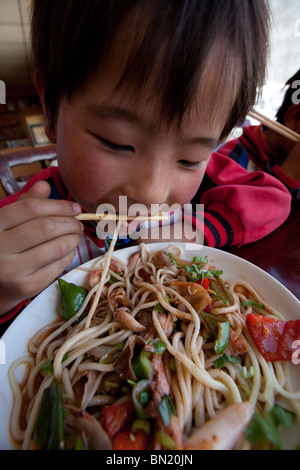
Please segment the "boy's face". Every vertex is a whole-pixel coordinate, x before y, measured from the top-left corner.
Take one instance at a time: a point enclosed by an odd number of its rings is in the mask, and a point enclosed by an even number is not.
[[[112,204],[116,212],[119,212],[119,196],[127,196],[127,208],[136,203],[142,204],[147,207],[150,213],[151,204],[183,205],[190,202],[201,182],[211,153],[216,146],[227,118],[221,113],[213,113],[213,119],[204,119],[208,106],[203,95],[195,99],[195,105],[178,130],[177,126],[168,126],[160,121],[155,93],[147,91],[138,102],[133,101],[129,92],[114,91],[119,79],[119,71],[117,66],[106,67],[105,73],[96,73],[85,87],[72,95],[71,101],[62,98],[59,109],[55,135],[51,136],[57,145],[58,162],[62,179],[73,197],[88,212],[95,212],[100,204]]]

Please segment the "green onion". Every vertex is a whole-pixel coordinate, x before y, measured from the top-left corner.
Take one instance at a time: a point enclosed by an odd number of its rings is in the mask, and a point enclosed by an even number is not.
[[[219,276],[223,274],[223,270],[211,270],[206,272],[208,272],[208,273],[215,276]]]
[[[250,388],[243,384],[239,384],[238,387],[238,388],[240,392],[242,397],[244,397],[245,401],[246,399],[247,401],[250,396],[251,391]]]
[[[86,450],[84,443],[81,437],[79,436],[76,437],[76,438],[74,450]]]
[[[242,374],[243,378],[247,378],[246,379],[250,378],[254,376],[254,368],[252,365],[248,371],[245,365],[244,367],[243,365],[242,370]]]
[[[249,300],[243,300],[245,301],[241,301],[241,306],[247,307],[249,306],[253,306],[261,309],[265,309],[265,308],[264,304],[257,302]]]
[[[189,265],[185,265],[185,267],[184,267],[187,272],[194,272],[198,274],[199,274],[199,267],[195,264],[193,264],[191,268]]]
[[[145,410],[144,406],[145,402],[144,401],[146,396],[144,392],[148,392],[148,388],[150,383],[150,381],[145,379],[136,383],[133,389],[132,394],[132,398],[135,410],[136,413],[138,417],[142,419],[146,419],[150,417],[146,411]]]
[[[137,382],[136,382],[132,380],[128,379],[127,382],[130,386],[134,387],[135,386]]]
[[[172,414],[176,415],[176,410],[174,405],[170,397],[168,396],[164,396],[158,406],[158,410],[165,426],[168,426]]]
[[[193,259],[193,263],[202,263],[207,264],[208,262],[209,261],[205,258],[197,256],[194,256]]]
[[[64,450],[86,450],[86,448],[82,439],[81,436],[77,435],[73,435],[69,436],[66,436]]]
[[[167,434],[164,431],[160,430],[155,433],[155,437],[158,441],[163,447],[169,450],[173,450],[176,449],[176,444],[174,440]]]
[[[156,354],[159,356],[160,356],[165,352],[166,348],[166,344],[162,341],[158,339],[154,339],[149,342],[149,344],[153,346],[155,354]]]
[[[140,403],[144,405],[145,404],[146,404],[150,401],[150,397],[151,397],[150,393],[147,389],[146,391],[141,392],[139,396],[140,402]]]
[[[176,265],[176,260],[174,256],[170,253],[166,251],[163,252],[171,259],[172,263]]]
[[[121,392],[125,395],[129,395],[131,392],[131,391],[130,387],[125,384],[121,386],[120,391]]]
[[[107,390],[114,389],[118,389],[120,385],[120,383],[115,381],[110,380],[106,380],[104,383],[104,389]]]
[[[171,357],[169,361],[169,367],[172,372],[176,372],[176,366],[174,357]]]
[[[238,363],[239,365],[240,361],[234,356],[232,356],[225,353],[226,354],[224,354],[215,360],[214,359],[213,363],[216,368],[220,368],[224,366],[227,362],[234,363]]]
[[[54,359],[45,362],[40,368],[40,370],[50,376],[53,374],[53,367]],[[66,360],[68,356],[68,353],[64,353],[66,354],[64,355],[62,361]]]
[[[50,360],[52,361],[46,361],[40,368],[40,370],[50,376],[53,374],[53,364],[54,360]]]
[[[159,312],[162,313],[166,310],[160,305],[162,304],[158,304],[153,307],[154,310]]]
[[[119,279],[116,278],[112,275],[111,274],[109,281],[107,282],[111,285],[117,282],[119,282]],[[118,274],[122,274],[120,273],[115,273]]]
[[[141,419],[139,418],[135,420],[132,425],[131,430],[136,433],[142,431],[146,432],[149,435],[151,431],[151,425],[149,421],[145,419]]]

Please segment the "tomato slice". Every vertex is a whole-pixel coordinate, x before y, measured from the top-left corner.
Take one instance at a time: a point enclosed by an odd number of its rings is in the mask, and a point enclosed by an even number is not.
[[[141,431],[134,433],[130,430],[132,429],[127,429],[123,431],[118,433],[114,438],[113,442],[113,446],[114,450],[147,450],[148,446],[148,433]]]
[[[246,322],[247,327],[250,334],[258,349],[264,358],[268,361],[276,361],[278,360],[287,361],[291,360],[293,352],[292,343],[296,340],[300,340],[300,320],[295,320],[283,321],[257,314],[251,314],[253,313],[247,315]]]
[[[103,408],[103,426],[107,433],[112,437],[121,430],[125,429],[132,415],[134,407],[132,401],[127,401],[127,402],[117,405],[108,406]]]
[[[202,285],[205,290],[209,289],[209,279],[206,277],[204,277],[204,278],[196,282],[201,285]]]

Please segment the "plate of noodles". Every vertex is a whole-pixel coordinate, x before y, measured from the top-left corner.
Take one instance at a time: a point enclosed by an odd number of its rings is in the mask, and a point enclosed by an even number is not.
[[[281,284],[265,272],[248,262],[224,251],[192,244],[155,243],[113,251],[113,247],[103,256],[80,266],[52,284],[33,300],[11,325],[1,339],[1,344],[5,345],[6,363],[0,365],[0,449],[66,449],[141,450],[263,449],[299,449],[300,385],[297,350],[300,341],[293,343],[294,353],[284,357],[286,331],[296,334],[300,317],[299,301]]]

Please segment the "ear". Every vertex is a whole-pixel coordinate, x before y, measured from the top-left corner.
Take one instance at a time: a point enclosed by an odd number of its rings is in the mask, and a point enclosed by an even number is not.
[[[300,125],[300,104],[295,104],[288,108],[288,109],[285,115],[285,125],[291,129],[292,130],[299,133]]]
[[[34,73],[34,77],[33,79],[35,87],[39,95],[45,117],[45,132],[50,141],[51,141],[56,144],[56,132],[51,129],[49,122],[48,116],[49,116],[47,108],[45,103],[44,90],[44,83],[41,72],[37,69],[36,69]]]

